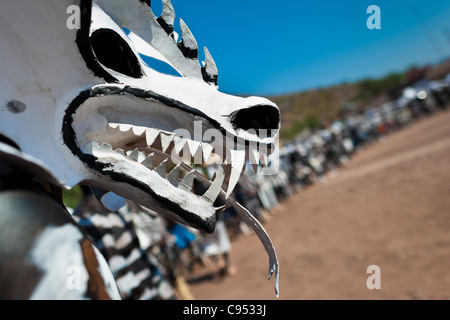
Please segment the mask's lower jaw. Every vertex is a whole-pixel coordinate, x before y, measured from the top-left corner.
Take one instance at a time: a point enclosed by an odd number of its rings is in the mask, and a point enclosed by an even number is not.
[[[216,201],[222,205],[215,211],[218,213],[228,207],[232,206],[237,212],[243,221],[245,221],[254,231],[263,245],[269,257],[269,268],[268,279],[270,279],[274,273],[275,277],[274,283],[276,296],[279,297],[279,264],[275,249],[269,236],[263,227],[255,217],[244,207],[233,199],[229,198],[225,201],[225,193],[222,189]],[[199,182],[206,186],[211,182],[202,176],[198,176]],[[102,196],[107,195],[106,191],[96,193],[101,199],[102,204]],[[112,201],[117,204],[117,197],[112,197]]]
[[[86,184],[98,187],[115,193],[151,209],[160,214],[165,215],[174,220],[208,232],[214,232],[216,214],[222,211],[223,200],[219,197],[221,182],[218,177],[213,181],[208,180],[194,169],[181,162],[175,163],[171,162],[168,169],[169,161],[167,157],[158,164],[155,160],[155,151],[141,160],[138,152],[127,153],[122,150],[114,150],[106,144],[99,144],[95,141],[92,141],[82,148],[84,155],[81,159],[87,159],[86,164],[91,168],[92,178],[84,180]],[[209,187],[203,195],[196,194],[194,188],[196,179]],[[213,189],[215,194],[211,195]]]

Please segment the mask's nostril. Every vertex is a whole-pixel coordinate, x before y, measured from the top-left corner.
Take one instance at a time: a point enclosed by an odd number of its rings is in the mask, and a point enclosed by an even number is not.
[[[239,110],[233,113],[230,120],[234,128],[234,129],[255,130],[257,131],[263,129],[268,130],[279,129],[280,114],[278,109],[272,106],[266,105],[261,105]]]

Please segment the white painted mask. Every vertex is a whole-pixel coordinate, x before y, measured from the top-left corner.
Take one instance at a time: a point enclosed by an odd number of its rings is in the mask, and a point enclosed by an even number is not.
[[[104,0],[91,1],[47,0],[19,1],[8,0],[0,14],[0,40],[2,57],[0,61],[0,134],[3,138],[0,144],[0,155],[53,184],[67,188],[83,183],[111,191],[182,223],[211,232],[214,228],[216,214],[221,211],[240,175],[245,161],[253,161],[254,166],[266,158],[254,150],[249,150],[249,146],[269,146],[274,143],[279,127],[279,110],[275,104],[264,98],[254,97],[245,98],[221,93],[217,86],[217,67],[205,47],[205,62],[199,64],[197,43],[184,22],[180,20],[180,41],[173,29],[175,15],[170,0],[163,0],[163,15],[157,18],[146,1]],[[191,162],[206,163],[214,156],[224,162],[212,182],[200,177]],[[164,74],[150,67],[152,60],[171,66],[180,76]],[[199,180],[206,188],[200,192],[192,192],[194,180]],[[263,135],[258,129],[268,129]]]

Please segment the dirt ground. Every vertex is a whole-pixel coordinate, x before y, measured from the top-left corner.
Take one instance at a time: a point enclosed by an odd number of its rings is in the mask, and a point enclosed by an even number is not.
[[[327,176],[327,180],[299,192],[274,210],[270,222],[264,225],[276,248],[280,264],[280,299],[450,299],[450,110],[422,119],[408,127],[393,133],[356,154],[348,164]],[[197,299],[262,299],[276,299],[273,279],[267,280],[268,258],[261,244],[255,235],[243,236],[233,241],[231,257],[237,268],[235,276],[223,277],[217,276],[214,269],[200,269],[188,279],[192,294]],[[366,285],[368,277],[367,268],[372,265],[379,265],[381,289],[369,290]]]

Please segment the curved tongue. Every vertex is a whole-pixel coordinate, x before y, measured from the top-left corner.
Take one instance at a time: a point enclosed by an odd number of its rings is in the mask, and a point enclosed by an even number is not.
[[[265,230],[256,218],[244,207],[233,199],[229,199],[231,200],[231,204],[236,210],[240,216],[254,231],[262,243],[269,257],[269,270],[268,278],[269,280],[272,276],[275,271],[275,292],[278,299],[279,295],[279,263],[276,254],[275,249],[270,238]]]

